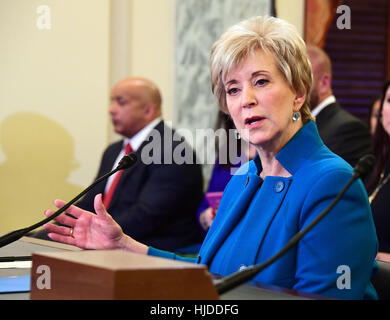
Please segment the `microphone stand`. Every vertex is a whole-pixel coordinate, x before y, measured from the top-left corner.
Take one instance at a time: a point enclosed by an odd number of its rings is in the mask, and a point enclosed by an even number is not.
[[[308,231],[309,231],[332,210],[351,185],[363,174],[364,174],[370,170],[374,162],[374,157],[371,155],[366,155],[360,159],[354,170],[354,173],[352,177],[333,201],[333,202],[314,219],[302,230],[294,235],[282,249],[263,263],[251,266],[243,270],[234,273],[221,279],[216,285],[217,291],[220,295],[252,279],[254,276],[273,263],[299,242]]]
[[[58,216],[65,211],[74,203],[82,197],[96,185],[110,176],[120,170],[126,169],[132,166],[136,162],[137,158],[135,154],[131,153],[132,154],[125,155],[120,161],[117,167],[113,170],[107,173],[100,177],[96,180],[88,187],[61,208],[57,210],[54,214],[37,223],[25,228],[19,229],[6,234],[0,238],[0,248],[9,244],[19,239],[28,233],[45,224],[49,222]]]

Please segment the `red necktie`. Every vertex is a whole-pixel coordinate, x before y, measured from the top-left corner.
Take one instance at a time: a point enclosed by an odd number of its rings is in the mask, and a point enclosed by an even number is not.
[[[104,196],[103,203],[106,208],[108,208],[116,188],[116,187],[123,172],[123,170],[119,170],[115,175],[110,187],[109,188],[107,191]],[[132,149],[130,144],[128,142],[125,147],[125,154],[128,154],[132,152]]]

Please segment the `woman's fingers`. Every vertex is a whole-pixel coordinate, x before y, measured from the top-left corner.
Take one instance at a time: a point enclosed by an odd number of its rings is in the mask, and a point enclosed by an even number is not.
[[[61,226],[55,224],[49,223],[48,223],[43,226],[44,229],[48,231],[48,235],[52,240],[72,245],[76,245],[76,240],[73,236],[73,231],[74,231],[73,227]]]
[[[106,219],[109,215],[103,203],[102,196],[102,194],[97,194],[94,199],[94,208],[96,213],[98,217]]]
[[[55,233],[48,232],[48,237],[55,241],[67,244],[76,246],[76,239],[72,237],[59,234]]]
[[[81,216],[81,215],[86,211],[73,205],[71,206],[64,212],[68,213],[77,218]],[[54,205],[58,208],[62,208],[66,203],[65,201],[57,199],[57,200],[54,201]]]
[[[76,219],[65,214],[62,214],[58,216],[53,220],[59,223],[67,226],[74,227],[76,223]],[[45,210],[44,213],[47,217],[49,217],[55,212],[52,210]]]
[[[66,236],[70,236],[71,232],[71,227],[61,226],[55,224],[49,223],[48,223],[43,226],[47,231],[52,232],[57,234]]]

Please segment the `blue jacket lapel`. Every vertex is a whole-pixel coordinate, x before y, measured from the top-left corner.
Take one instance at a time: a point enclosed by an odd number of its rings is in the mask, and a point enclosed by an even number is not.
[[[291,182],[291,178],[273,177],[267,177],[264,181],[260,191],[255,196],[251,204],[248,209],[237,237],[236,249],[246,253],[240,259],[238,263],[248,266],[256,264],[259,251],[262,247],[263,240],[275,216],[279,211],[281,205],[288,191]]]
[[[217,214],[211,228],[208,233],[200,252],[201,260],[201,264],[208,264],[220,246],[236,225],[246,211],[249,203],[261,184],[261,180],[257,175],[250,174],[248,180],[243,183],[245,184],[239,183],[239,187],[229,191],[222,199],[220,207],[218,211],[224,213],[224,216]]]

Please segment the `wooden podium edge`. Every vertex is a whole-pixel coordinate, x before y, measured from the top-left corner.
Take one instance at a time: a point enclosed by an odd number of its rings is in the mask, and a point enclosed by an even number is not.
[[[90,250],[92,251],[64,252],[41,252],[32,254],[31,283],[30,297],[34,300],[177,300],[218,300],[219,296],[207,268],[196,264],[114,250],[108,251]],[[50,270],[46,280],[42,270]]]

